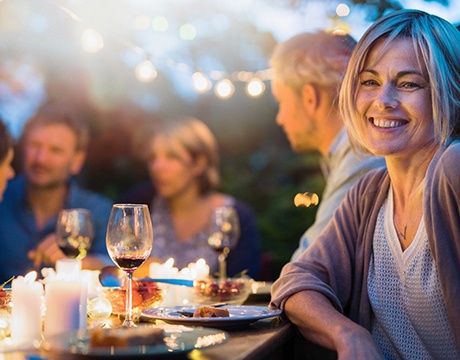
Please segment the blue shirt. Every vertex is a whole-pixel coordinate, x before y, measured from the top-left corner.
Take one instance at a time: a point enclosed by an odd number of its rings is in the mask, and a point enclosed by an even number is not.
[[[330,148],[328,154],[323,157],[322,168],[326,183],[319,206],[318,207],[314,223],[307,229],[300,239],[299,246],[292,256],[291,261],[296,260],[300,255],[316,238],[321,233],[344,198],[348,190],[364,175],[373,169],[386,166],[383,158],[366,156],[361,153],[359,159],[351,148],[345,128],[343,128],[339,133]]]
[[[24,275],[33,269],[33,263],[27,256],[28,251],[33,250],[41,240],[51,233],[55,232],[57,215],[47,222],[41,230],[37,228],[34,215],[28,203],[25,193],[25,178],[22,174],[9,181],[0,208],[0,284],[13,276]],[[107,256],[105,237],[108,220],[112,205],[111,201],[99,194],[81,188],[72,180],[69,184],[69,191],[64,208],[87,208],[91,213],[95,231],[95,236],[88,254],[99,254]]]

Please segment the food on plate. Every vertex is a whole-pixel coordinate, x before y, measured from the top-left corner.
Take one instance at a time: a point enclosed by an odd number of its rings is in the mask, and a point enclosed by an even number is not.
[[[139,326],[137,327],[124,327],[104,329],[105,328],[95,328],[90,334],[90,347],[118,347],[141,346],[151,346],[164,344],[164,329],[156,327],[146,326]]]
[[[4,288],[7,283],[13,279],[14,278],[11,278],[0,286],[0,310],[5,309],[3,310],[11,311],[10,303],[11,301],[11,291],[9,291]]]
[[[138,280],[133,280],[133,294],[132,303],[133,309],[139,308],[144,309],[155,306],[163,300],[162,291],[157,283]],[[111,302],[113,313],[123,313],[126,309],[126,284],[122,288],[108,289],[105,292],[105,297]]]
[[[227,308],[220,308],[209,306],[203,306],[196,309],[193,315],[193,317],[207,318],[214,317],[228,317],[230,316],[229,311]]]
[[[221,281],[219,279],[207,278],[209,279],[201,280],[197,281],[195,288],[195,292],[198,297],[202,299],[207,299],[212,302],[229,302],[235,299],[241,298],[243,296],[248,294],[247,279],[243,278],[225,279],[227,280]]]

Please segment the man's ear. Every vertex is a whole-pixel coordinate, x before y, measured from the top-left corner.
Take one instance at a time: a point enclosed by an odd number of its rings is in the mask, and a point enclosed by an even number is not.
[[[314,85],[310,84],[306,84],[302,87],[301,91],[301,95],[303,107],[308,111],[310,112],[315,111],[319,106],[320,97],[319,99],[319,93]]]
[[[86,152],[82,151],[77,151],[73,159],[70,170],[71,170],[71,175],[77,175],[80,171],[83,166],[84,163],[86,158]]]

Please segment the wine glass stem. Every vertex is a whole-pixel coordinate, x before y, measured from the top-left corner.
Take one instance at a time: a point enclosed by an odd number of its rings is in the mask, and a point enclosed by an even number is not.
[[[229,252],[230,251],[228,247],[227,247],[219,254],[218,258],[219,264],[219,277],[221,281],[223,281],[227,279],[227,268],[226,259]]]
[[[126,315],[125,319],[123,323],[124,326],[136,326],[133,321],[132,318],[132,281],[133,273],[132,271],[128,271],[126,272],[127,276],[127,283],[126,304]]]

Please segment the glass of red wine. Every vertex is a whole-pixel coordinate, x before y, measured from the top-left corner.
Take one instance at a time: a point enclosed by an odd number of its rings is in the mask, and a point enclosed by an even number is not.
[[[208,244],[218,253],[219,271],[219,277],[222,282],[227,279],[227,266],[226,259],[231,249],[236,245],[240,235],[239,219],[236,210],[232,207],[219,207],[214,210],[212,224],[213,230],[208,239]]]
[[[90,211],[86,209],[78,208],[61,210],[58,216],[56,227],[56,239],[58,246],[67,257],[73,259],[83,259],[86,255],[91,246],[94,235],[94,228]]]
[[[129,327],[134,327],[136,326],[132,318],[132,279],[134,271],[149,257],[152,249],[153,241],[153,232],[150,214],[147,205],[139,204],[113,204],[107,228],[106,239],[107,250],[111,258],[118,267],[124,271],[127,276],[126,315],[122,326]]]

